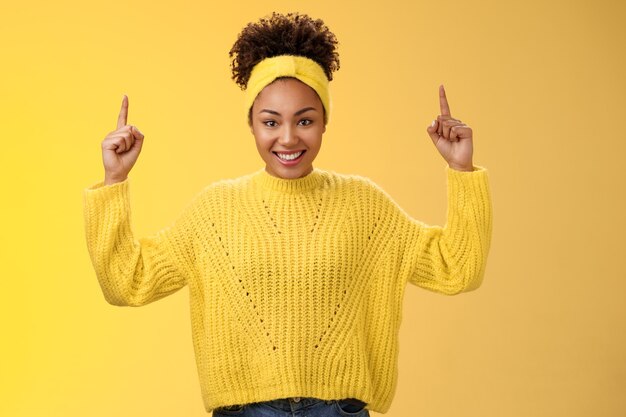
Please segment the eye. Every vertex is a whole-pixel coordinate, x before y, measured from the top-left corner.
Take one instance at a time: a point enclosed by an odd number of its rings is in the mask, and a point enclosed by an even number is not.
[[[277,123],[273,120],[270,120],[262,122],[267,126],[270,127],[274,127],[274,125],[268,125],[268,123]]]
[[[309,119],[304,119],[300,121],[303,122],[309,122],[303,125],[305,126],[309,125],[313,122]]]

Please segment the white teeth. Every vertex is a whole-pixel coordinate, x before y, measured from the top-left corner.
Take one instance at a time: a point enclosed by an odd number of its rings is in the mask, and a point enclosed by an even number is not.
[[[282,154],[277,152],[277,154],[281,159],[288,160],[292,160],[297,158],[301,155],[303,151],[298,152],[293,154]]]

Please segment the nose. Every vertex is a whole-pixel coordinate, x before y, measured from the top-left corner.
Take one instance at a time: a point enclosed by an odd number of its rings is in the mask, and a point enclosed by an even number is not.
[[[287,147],[295,145],[298,141],[298,139],[294,128],[293,128],[286,123],[283,129],[278,140],[278,142],[283,146]]]

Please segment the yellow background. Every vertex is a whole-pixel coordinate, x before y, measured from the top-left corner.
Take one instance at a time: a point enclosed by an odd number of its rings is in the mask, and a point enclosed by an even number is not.
[[[410,286],[405,294],[397,392],[388,416],[569,416],[626,416],[626,369],[625,176],[626,135],[624,131],[626,8],[622,1],[389,1],[367,4],[360,1],[269,2],[119,1],[62,1],[3,2],[0,12],[1,71],[0,98],[2,209],[0,303],[0,416],[205,416],[192,351],[187,289],[142,308],[113,307],[105,302],[88,257],[83,229],[82,190],[103,178],[100,142],[114,128],[123,94],[129,95],[129,120],[147,136],[141,155],[131,174],[132,224],[137,235],[152,234],[167,224],[203,186],[215,180],[242,175],[263,166],[241,111],[243,94],[230,78],[229,51],[243,25],[273,11],[300,11],[322,19],[338,37],[341,67],[331,85],[334,112],[315,166],[370,177],[390,193],[411,215],[427,223],[444,224],[446,213],[444,163],[424,129],[439,112],[438,84],[446,86],[452,114],[474,129],[474,163],[489,168],[494,208],[492,247],[482,288],[450,298]]]

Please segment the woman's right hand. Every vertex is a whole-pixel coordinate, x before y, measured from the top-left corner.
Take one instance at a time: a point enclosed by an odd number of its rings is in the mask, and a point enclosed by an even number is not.
[[[126,179],[128,174],[134,165],[140,153],[143,142],[144,136],[135,126],[127,125],[128,107],[128,97],[124,95],[117,123],[117,129],[109,133],[102,142],[102,155],[105,172],[105,178],[104,183],[107,185],[122,181]]]

